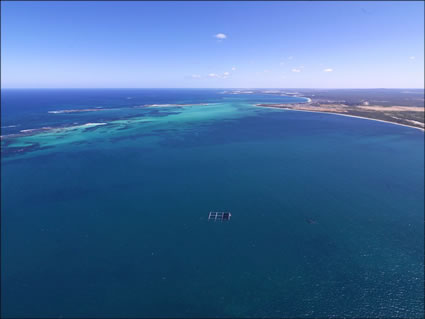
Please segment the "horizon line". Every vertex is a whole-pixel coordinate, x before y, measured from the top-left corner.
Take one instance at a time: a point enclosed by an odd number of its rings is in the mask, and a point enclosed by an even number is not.
[[[275,90],[289,89],[293,90],[296,89],[300,89],[307,90],[305,89],[320,90],[326,90],[324,89],[333,90],[350,90],[348,89],[357,90],[362,89],[366,90],[383,89],[406,89],[425,90],[425,87],[376,87],[372,88],[364,87],[354,87],[338,88],[322,87],[324,88],[316,87],[242,87],[220,88],[204,87],[200,88],[172,87],[1,87],[1,90],[8,89],[194,89],[206,89],[229,90],[239,90],[241,89],[246,90],[269,89],[277,89]]]

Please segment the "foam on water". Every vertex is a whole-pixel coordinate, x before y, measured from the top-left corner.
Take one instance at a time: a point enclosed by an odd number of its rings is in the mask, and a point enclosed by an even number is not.
[[[2,156],[2,315],[6,317],[221,317],[424,317],[424,257],[424,134],[417,130],[383,123],[330,115],[263,109],[252,106],[259,102],[276,101],[276,97],[224,95],[219,91],[127,90],[87,91],[58,94],[56,90],[39,94],[52,105],[44,105],[34,96],[20,102],[33,108],[23,109],[5,99],[7,121],[21,124],[11,135],[32,128],[53,127],[53,129],[2,140],[3,151],[23,147],[25,151]],[[89,108],[87,101],[117,110],[106,112],[49,114],[46,110]],[[229,211],[233,216],[228,223],[208,223],[209,211]],[[207,103],[201,106],[133,108],[133,105]]]

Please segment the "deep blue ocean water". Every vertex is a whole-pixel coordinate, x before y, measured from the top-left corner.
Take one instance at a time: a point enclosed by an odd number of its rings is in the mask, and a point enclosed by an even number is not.
[[[299,112],[255,107],[256,102],[300,102],[300,98],[253,94],[239,95],[222,94],[222,90],[140,90],[136,89],[58,90],[2,90],[1,262],[2,316],[9,317],[383,317],[424,317],[424,133],[418,130],[391,124],[327,114]],[[207,222],[208,211],[230,211],[233,219],[226,223]],[[99,112],[47,113],[54,111],[101,108]],[[142,107],[147,104],[187,104],[192,106]]]

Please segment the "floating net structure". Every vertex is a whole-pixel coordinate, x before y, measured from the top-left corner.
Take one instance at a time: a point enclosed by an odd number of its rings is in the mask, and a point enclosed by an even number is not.
[[[208,221],[229,221],[231,217],[231,213],[229,212],[210,212],[208,216]]]

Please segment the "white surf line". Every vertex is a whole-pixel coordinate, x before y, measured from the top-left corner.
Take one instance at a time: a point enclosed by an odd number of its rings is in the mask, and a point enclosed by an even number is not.
[[[255,105],[255,106],[263,108],[269,108],[285,110],[290,111],[306,112],[313,113],[330,114],[342,116],[357,118],[367,120],[382,122],[396,125],[403,126],[411,128],[420,130],[424,132],[425,132],[425,129],[417,127],[399,123],[382,120],[364,117],[352,115],[337,113],[329,112],[313,111],[303,110],[299,110],[287,108],[268,106],[261,106]]]

